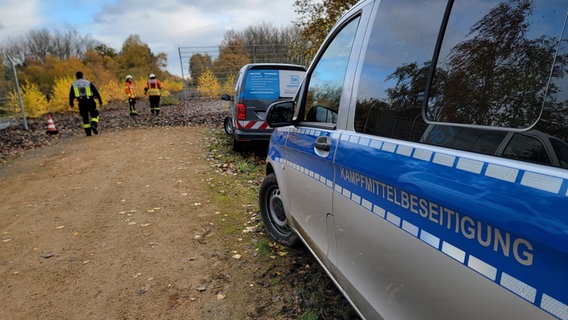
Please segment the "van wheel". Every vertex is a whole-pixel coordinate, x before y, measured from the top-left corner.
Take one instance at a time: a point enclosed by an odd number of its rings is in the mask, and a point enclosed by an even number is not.
[[[262,217],[265,227],[271,236],[277,241],[291,247],[295,246],[299,244],[299,236],[290,228],[284,209],[281,195],[277,180],[273,172],[265,177],[260,188],[259,197],[259,204]]]
[[[226,117],[224,120],[224,129],[227,134],[232,135],[233,133],[233,129],[232,122],[230,117]]]

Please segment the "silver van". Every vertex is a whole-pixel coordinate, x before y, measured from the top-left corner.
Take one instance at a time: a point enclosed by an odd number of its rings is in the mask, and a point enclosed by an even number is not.
[[[266,175],[259,193],[259,203],[266,230],[279,242],[290,245],[305,244],[363,319],[568,319],[568,34],[567,25],[568,2],[564,0],[366,0],[358,3],[337,22],[317,53],[296,96],[292,100],[273,103],[265,116],[273,130],[266,160]]]
[[[220,99],[230,101],[229,113],[224,122],[225,131],[233,137],[233,151],[241,151],[244,146],[252,141],[268,141],[272,132],[265,119],[266,108],[273,102],[292,98],[296,93],[304,77],[306,68],[299,65],[275,63],[256,63],[244,65],[240,70],[235,80],[235,91],[233,95],[224,94]]]

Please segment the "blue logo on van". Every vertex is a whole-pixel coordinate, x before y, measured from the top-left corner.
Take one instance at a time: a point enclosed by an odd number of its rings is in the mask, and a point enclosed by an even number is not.
[[[300,81],[300,76],[298,75],[291,75],[290,78],[290,84],[295,85],[300,85],[301,79]]]

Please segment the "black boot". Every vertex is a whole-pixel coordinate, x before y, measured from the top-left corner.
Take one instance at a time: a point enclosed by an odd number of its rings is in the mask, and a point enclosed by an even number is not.
[[[94,134],[98,134],[98,123],[93,121],[91,123],[91,128]]]

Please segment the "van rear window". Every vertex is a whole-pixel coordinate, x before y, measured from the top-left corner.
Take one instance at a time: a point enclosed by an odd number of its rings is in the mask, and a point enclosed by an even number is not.
[[[277,70],[255,69],[250,69],[247,74],[244,91],[244,99],[257,100],[276,100],[282,98],[292,98],[296,93],[304,77],[305,72],[298,70]]]

